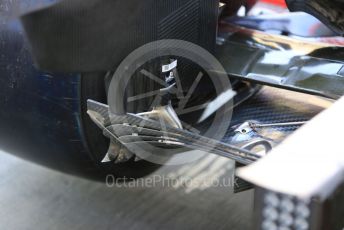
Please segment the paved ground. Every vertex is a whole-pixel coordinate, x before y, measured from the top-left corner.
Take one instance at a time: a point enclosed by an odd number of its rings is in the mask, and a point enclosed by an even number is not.
[[[0,230],[45,229],[53,230],[70,229],[90,230],[99,229],[136,229],[140,230],[153,229],[221,229],[246,230],[250,228],[253,195],[252,191],[234,195],[231,191],[230,182],[233,165],[231,161],[213,156],[208,156],[192,165],[176,167],[164,167],[149,178],[154,179],[164,179],[164,183],[156,182],[155,186],[150,186],[151,181],[146,180],[147,186],[141,186],[143,182],[135,186],[129,185],[125,187],[110,187],[105,184],[97,183],[65,175],[21,160],[4,153],[0,153]]]

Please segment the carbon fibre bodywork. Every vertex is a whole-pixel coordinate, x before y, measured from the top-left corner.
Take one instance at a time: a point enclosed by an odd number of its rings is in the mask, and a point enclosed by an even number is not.
[[[40,68],[45,70],[61,72],[89,72],[114,70],[127,55],[139,47],[150,42],[163,39],[178,39],[192,42],[201,46],[208,50],[213,50],[215,46],[217,18],[218,14],[218,0],[170,0],[166,1],[154,0],[134,0],[130,1],[112,0],[77,0],[69,1],[63,0],[49,7],[43,8],[23,15],[21,19],[32,47],[32,52]]]

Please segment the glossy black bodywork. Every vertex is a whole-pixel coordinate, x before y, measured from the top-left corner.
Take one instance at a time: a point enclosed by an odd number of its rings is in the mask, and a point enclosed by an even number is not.
[[[218,46],[216,55],[229,75],[241,79],[293,90],[327,97],[337,99],[341,97],[344,93],[344,78],[343,74],[344,64],[344,46],[340,46],[292,38],[285,36],[265,33],[257,30],[252,30],[224,22],[220,24],[220,36],[222,40],[221,44]]]

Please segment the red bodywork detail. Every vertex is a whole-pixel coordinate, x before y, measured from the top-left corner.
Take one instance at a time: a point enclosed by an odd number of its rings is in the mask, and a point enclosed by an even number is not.
[[[287,6],[285,0],[260,0],[259,2],[273,5],[285,8],[287,8]],[[251,0],[247,0],[249,1]]]

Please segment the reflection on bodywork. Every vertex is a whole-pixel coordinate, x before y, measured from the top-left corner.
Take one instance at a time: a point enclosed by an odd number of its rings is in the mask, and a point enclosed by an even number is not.
[[[324,96],[336,99],[344,94],[344,78],[341,72],[344,65],[344,47],[325,43],[304,41],[277,35],[268,34],[227,24],[221,24],[220,29],[220,34],[222,41],[217,52],[217,56],[225,68],[228,74],[236,77],[261,83],[268,84],[278,87]]]

